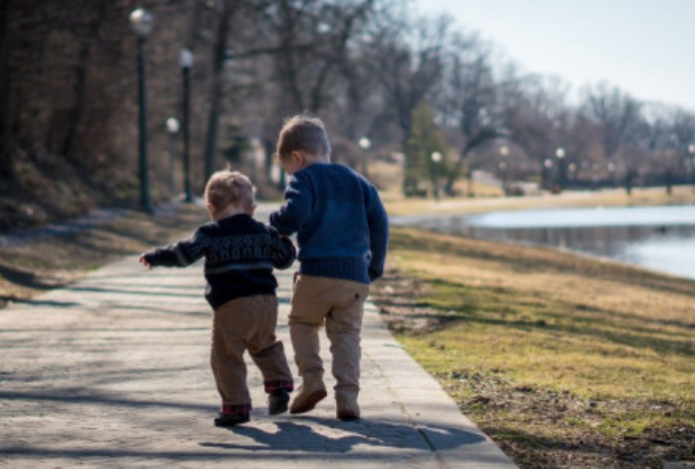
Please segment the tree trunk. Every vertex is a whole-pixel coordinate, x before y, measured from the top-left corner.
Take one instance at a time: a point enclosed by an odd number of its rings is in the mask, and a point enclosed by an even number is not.
[[[11,128],[9,99],[10,101],[10,65],[9,61],[10,49],[10,16],[12,0],[4,0],[0,5],[0,180],[8,180],[12,178],[13,172],[13,165],[10,141],[11,137],[10,130]]]
[[[223,7],[216,34],[213,58],[213,66],[210,103],[210,109],[208,117],[208,126],[206,138],[205,155],[205,180],[207,181],[213,173],[215,169],[215,162],[218,151],[219,120],[222,113],[223,85],[223,74],[225,61],[227,57],[226,51],[227,47],[227,40],[229,29],[229,25],[233,10],[231,6],[232,0],[225,0],[222,4]]]
[[[64,141],[62,151],[67,160],[75,161],[75,146],[77,134],[81,119],[85,109],[87,65],[89,61],[91,48],[89,41],[83,40],[80,49],[78,61],[75,68],[74,84],[73,89],[73,104],[69,112],[69,118],[67,134]]]

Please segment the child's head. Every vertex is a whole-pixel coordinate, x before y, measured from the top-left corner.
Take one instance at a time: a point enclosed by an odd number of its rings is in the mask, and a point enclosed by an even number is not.
[[[224,170],[215,173],[210,177],[205,189],[205,197],[208,208],[213,216],[231,206],[239,212],[247,213],[251,214],[255,208],[255,188],[247,176],[235,171],[228,170]]]
[[[331,147],[323,124],[320,119],[303,115],[297,115],[286,121],[279,134],[277,145],[277,156],[285,171],[290,175],[312,163],[330,160]]]

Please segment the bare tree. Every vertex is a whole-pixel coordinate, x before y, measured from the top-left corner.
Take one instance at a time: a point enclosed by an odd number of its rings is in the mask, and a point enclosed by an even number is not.
[[[230,24],[238,6],[239,2],[232,0],[221,0],[219,11],[217,11],[218,21],[214,39],[212,58],[212,67],[208,117],[207,122],[207,129],[204,154],[204,180],[207,181],[214,171],[216,157],[217,157],[219,125],[220,116],[223,111],[222,107],[223,99],[223,75],[225,63],[228,58],[227,47]]]
[[[455,36],[449,48],[441,90],[438,95],[439,107],[443,123],[453,121],[463,139],[459,153],[459,157],[444,187],[445,192],[452,193],[454,183],[460,174],[465,162],[469,162],[469,175],[472,167],[468,158],[472,151],[489,141],[507,135],[500,118],[495,114],[497,87],[493,74],[489,48],[476,36],[467,37]]]
[[[599,125],[606,159],[613,162],[617,167],[624,167],[626,192],[631,193],[633,182],[638,171],[641,152],[634,151],[645,138],[645,127],[643,118],[641,114],[642,106],[640,102],[616,88],[603,83],[587,89],[583,109],[587,116]]]
[[[10,59],[11,39],[10,19],[12,12],[13,4],[13,0],[6,0],[0,4],[0,180],[8,180],[12,178],[13,174],[13,162],[12,153],[10,149],[11,123],[10,105],[11,91]]]

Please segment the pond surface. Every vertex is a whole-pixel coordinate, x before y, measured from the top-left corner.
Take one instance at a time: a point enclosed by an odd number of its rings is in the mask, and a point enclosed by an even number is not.
[[[435,215],[394,217],[391,222],[397,225],[417,226],[444,232],[462,234],[476,238],[550,246],[608,258],[688,278],[695,279],[695,206],[660,206],[655,207],[598,208],[584,209],[555,209],[490,213],[465,217]]]

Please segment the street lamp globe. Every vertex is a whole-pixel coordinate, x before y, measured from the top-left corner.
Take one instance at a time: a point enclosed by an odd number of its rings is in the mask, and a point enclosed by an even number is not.
[[[443,157],[441,153],[438,151],[436,151],[431,154],[431,160],[435,163],[439,163],[441,162]]]
[[[556,149],[556,155],[558,159],[561,159],[565,157],[565,149],[561,147],[560,147]]]
[[[143,39],[149,35],[152,29],[153,23],[153,18],[152,13],[141,7],[132,11],[129,16],[129,21],[134,32],[142,39]]]
[[[177,133],[178,132],[180,128],[180,124],[178,119],[174,117],[170,117],[168,118],[167,118],[165,123],[167,132],[172,135]]]
[[[501,156],[506,158],[509,154],[510,151],[508,146],[504,145],[500,147],[500,154]]]
[[[189,69],[193,66],[194,56],[191,50],[186,48],[182,48],[180,55],[180,64],[181,68]]]
[[[548,158],[544,160],[544,166],[549,169],[553,166],[553,161],[549,158]]]
[[[695,144],[692,144],[688,146],[688,151],[691,155],[695,155]]]
[[[371,147],[371,143],[370,139],[366,137],[363,137],[359,139],[358,144],[362,150],[367,150]]]

